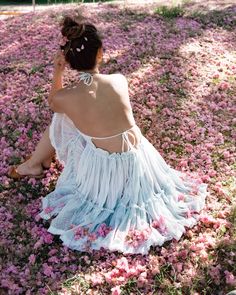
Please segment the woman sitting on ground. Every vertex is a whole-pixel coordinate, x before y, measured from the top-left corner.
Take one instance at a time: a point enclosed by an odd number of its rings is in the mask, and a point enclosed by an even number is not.
[[[102,41],[97,30],[94,25],[87,23],[78,23],[70,17],[65,17],[61,31],[66,40],[66,44],[62,47],[62,51],[56,55],[52,88],[48,98],[50,108],[55,112],[50,125],[43,134],[41,139],[30,159],[17,167],[11,167],[10,176],[17,179],[27,176],[42,177],[43,167],[50,167],[52,156],[56,153],[57,158],[64,166],[63,170],[53,191],[43,198],[40,216],[45,219],[53,218],[48,231],[54,234],[58,234],[67,247],[81,251],[99,250],[103,247],[112,251],[120,251],[124,253],[139,253],[146,254],[151,246],[161,245],[166,241],[174,238],[178,240],[185,231],[185,227],[193,227],[198,219],[198,213],[204,206],[207,193],[207,185],[183,172],[171,168],[156,149],[142,134],[135,122],[129,98],[127,80],[123,74],[100,74],[100,66],[103,55]],[[63,88],[62,81],[63,72],[66,63],[73,69],[78,71],[78,82]]]

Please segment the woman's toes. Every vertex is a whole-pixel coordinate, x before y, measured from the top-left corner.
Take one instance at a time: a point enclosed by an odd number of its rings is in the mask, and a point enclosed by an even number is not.
[[[48,159],[42,162],[42,166],[47,169],[49,169],[51,166],[52,159]]]

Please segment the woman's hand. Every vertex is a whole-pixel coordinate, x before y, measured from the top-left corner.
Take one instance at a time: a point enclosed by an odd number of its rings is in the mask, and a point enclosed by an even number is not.
[[[56,92],[62,88],[63,88],[62,78],[62,74],[65,68],[66,62],[64,56],[64,54],[60,51],[58,51],[55,56],[54,59],[54,69],[52,83],[52,87],[48,97],[48,100],[50,107],[52,103],[52,100]]]
[[[54,58],[54,72],[55,72],[59,73],[58,72],[62,73],[64,71],[66,63],[65,58],[63,52],[59,50],[56,54]]]

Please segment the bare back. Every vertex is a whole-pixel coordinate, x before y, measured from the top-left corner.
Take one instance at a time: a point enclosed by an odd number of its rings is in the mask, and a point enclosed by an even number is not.
[[[76,127],[83,133],[93,137],[108,137],[122,132],[131,128],[135,123],[129,98],[127,81],[123,75],[117,74],[108,75],[98,74],[94,74],[92,85],[88,86],[81,81],[66,88],[65,97],[64,112],[73,122]],[[106,139],[93,139],[94,144],[98,147],[111,152],[121,152],[122,142],[122,137],[120,136]],[[130,139],[134,144],[138,142],[138,135],[137,130],[131,130],[132,134]]]

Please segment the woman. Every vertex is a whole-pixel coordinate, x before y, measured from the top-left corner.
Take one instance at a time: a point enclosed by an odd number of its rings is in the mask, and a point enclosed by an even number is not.
[[[186,173],[175,170],[168,165],[159,153],[142,134],[134,119],[129,99],[127,81],[125,77],[121,74],[104,75],[99,73],[99,66],[102,60],[103,49],[101,39],[95,27],[91,24],[81,24],[66,16],[61,32],[66,39],[66,44],[62,46],[63,52],[56,55],[52,89],[48,98],[51,109],[55,112],[51,124],[46,130],[30,159],[10,171],[10,176],[14,178],[20,178],[26,175],[41,177],[43,167],[49,167],[54,151],[58,159],[64,164],[64,168],[58,180],[54,191],[43,198],[41,217],[45,219],[53,218],[48,231],[54,234],[58,234],[67,247],[81,251],[89,251],[103,247],[112,251],[120,251],[124,253],[139,253],[146,254],[152,245],[161,245],[166,241],[174,238],[178,240],[185,231],[185,227],[192,227],[198,221],[198,213],[204,206],[207,193],[207,184]],[[69,87],[62,88],[62,74],[66,63],[79,72],[79,81]]]

